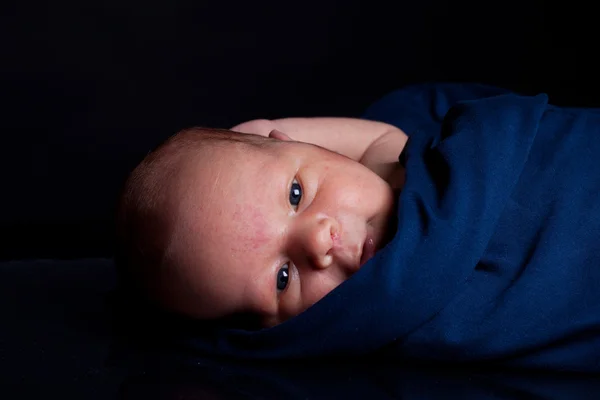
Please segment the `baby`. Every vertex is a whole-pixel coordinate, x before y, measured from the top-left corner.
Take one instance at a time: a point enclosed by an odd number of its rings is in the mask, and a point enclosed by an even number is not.
[[[304,311],[353,274],[390,240],[393,230],[394,189],[400,189],[403,173],[397,159],[408,138],[401,130],[388,124],[365,120],[337,118],[293,118],[273,121],[255,120],[233,127],[232,131],[196,128],[177,134],[145,158],[132,174],[126,185],[119,217],[120,232],[127,267],[136,278],[142,293],[166,309],[201,319],[243,320],[246,326],[274,326]]]
[[[389,358],[453,362],[482,362],[530,368],[600,372],[600,111],[593,109],[571,109],[552,106],[545,95],[522,96],[482,85],[447,84],[408,87],[393,93],[371,107],[361,120],[327,118],[250,121],[232,128],[235,132],[204,129],[188,130],[173,137],[138,165],[127,183],[119,213],[121,260],[140,293],[165,309],[191,317],[193,327],[182,348],[224,356],[270,359],[334,356],[382,355]]]

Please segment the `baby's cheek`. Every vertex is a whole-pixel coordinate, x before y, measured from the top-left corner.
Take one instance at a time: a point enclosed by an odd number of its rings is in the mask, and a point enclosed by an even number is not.
[[[336,273],[328,273],[334,271],[325,271],[321,270],[313,273],[303,281],[303,285],[301,293],[301,298],[299,302],[300,305],[297,310],[299,314],[317,303],[344,281]],[[330,267],[333,269],[337,267]]]
[[[238,207],[233,216],[234,223],[238,225],[240,233],[234,238],[235,244],[239,251],[243,252],[258,251],[269,243],[270,237],[265,215],[260,208],[250,204],[245,204]]]

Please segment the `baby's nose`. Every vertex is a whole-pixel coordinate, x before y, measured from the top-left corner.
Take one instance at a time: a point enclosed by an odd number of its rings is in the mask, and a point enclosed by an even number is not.
[[[308,230],[305,240],[306,240],[306,250],[315,267],[320,268],[327,268],[333,263],[333,256],[332,251],[337,234],[337,225],[332,218],[326,217],[315,222],[312,228]]]

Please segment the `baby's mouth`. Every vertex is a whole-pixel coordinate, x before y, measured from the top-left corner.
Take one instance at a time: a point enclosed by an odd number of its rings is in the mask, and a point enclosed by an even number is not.
[[[396,234],[398,226],[397,219],[395,213],[388,220],[388,222],[385,226],[381,236],[380,236],[378,241],[376,243],[373,234],[367,233],[365,240],[362,247],[360,259],[360,267],[362,267],[368,260],[374,256],[376,252],[385,247],[388,243],[392,241]]]

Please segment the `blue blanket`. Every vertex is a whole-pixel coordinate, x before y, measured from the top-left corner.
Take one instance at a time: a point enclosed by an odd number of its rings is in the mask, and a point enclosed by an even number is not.
[[[562,109],[548,104],[547,96],[520,96],[487,86],[450,84],[414,86],[393,93],[371,107],[364,117],[389,122],[403,129],[411,137],[400,159],[406,168],[406,183],[398,200],[398,230],[393,240],[352,277],[304,313],[276,327],[259,331],[227,330],[191,340],[187,344],[201,352],[247,358],[297,358],[321,356],[382,354],[387,357],[462,362],[496,362],[514,366],[580,371],[600,371],[600,113],[590,109]]]

